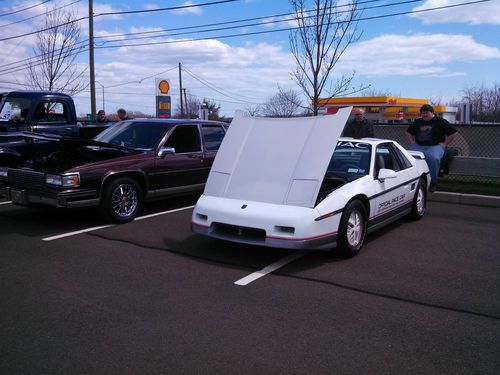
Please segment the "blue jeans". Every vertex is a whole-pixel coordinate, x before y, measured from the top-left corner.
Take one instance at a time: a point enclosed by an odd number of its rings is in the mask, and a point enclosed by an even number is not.
[[[418,151],[422,152],[425,156],[425,159],[429,168],[430,172],[431,179],[431,183],[437,183],[439,169],[440,167],[440,163],[446,149],[439,145],[425,146],[414,143],[410,147],[411,150]]]

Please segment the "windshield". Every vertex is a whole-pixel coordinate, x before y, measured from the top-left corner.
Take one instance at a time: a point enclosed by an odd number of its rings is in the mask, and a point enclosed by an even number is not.
[[[360,177],[369,173],[371,154],[371,145],[363,142],[339,141],[334,152],[328,167],[327,173],[332,173],[350,175],[355,175],[356,177]]]
[[[0,121],[10,121],[15,122],[19,124],[24,124],[30,108],[30,99],[22,98],[8,97],[3,104],[0,113]]]
[[[168,127],[163,124],[150,122],[140,122],[122,121],[108,128],[94,138],[97,141],[136,149],[144,151],[150,151],[156,148],[168,129]]]

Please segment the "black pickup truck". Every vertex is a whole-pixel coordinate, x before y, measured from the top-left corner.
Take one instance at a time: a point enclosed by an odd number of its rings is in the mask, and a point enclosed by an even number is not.
[[[68,95],[55,92],[33,91],[14,91],[0,93],[0,131],[5,133],[29,131],[33,132],[54,134],[65,136],[89,138],[93,137],[106,128],[109,124],[82,125],[77,122],[75,106],[72,98]]]

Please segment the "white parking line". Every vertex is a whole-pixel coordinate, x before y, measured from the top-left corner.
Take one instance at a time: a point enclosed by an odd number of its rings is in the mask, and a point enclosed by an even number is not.
[[[94,231],[100,229],[116,226],[116,224],[110,224],[108,225],[98,226],[84,229],[52,236],[41,239],[44,241],[50,241],[71,236],[89,232]],[[184,207],[176,209],[161,212],[153,214],[141,216],[134,219],[136,221],[144,219],[162,215],[176,212],[188,209],[191,209],[195,206],[187,206],[189,207]]]
[[[235,282],[236,285],[244,286],[276,270],[297,259],[302,257],[308,253],[307,251],[299,251],[288,256],[278,261],[267,266],[262,269],[251,274]]]
[[[172,213],[188,209],[194,208],[195,207],[194,205],[192,206],[184,207],[177,209],[152,214],[139,217],[135,218],[134,221],[136,221],[144,219],[162,215],[165,214]]]
[[[114,223],[109,225],[98,226],[94,227],[88,228],[81,230],[70,232],[62,234],[49,237],[43,238],[43,241],[49,241],[56,240],[62,238],[80,234],[92,231],[109,227],[114,226]]]
[[[6,201],[4,202],[0,202],[0,205],[9,204],[13,202],[10,201]]]

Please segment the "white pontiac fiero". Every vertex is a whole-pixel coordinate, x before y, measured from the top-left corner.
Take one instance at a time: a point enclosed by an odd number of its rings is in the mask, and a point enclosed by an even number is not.
[[[330,249],[336,247],[347,256],[357,255],[364,242],[365,235],[406,215],[419,219],[425,214],[427,192],[430,181],[429,171],[422,153],[407,151],[395,141],[369,138],[357,139],[339,137],[351,111],[349,107],[340,109],[335,115],[299,118],[256,118],[237,115],[231,124],[214,161],[204,192],[194,208],[191,225],[193,232],[225,240],[249,244],[294,249]]]

